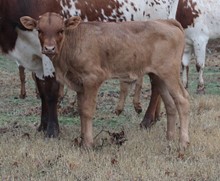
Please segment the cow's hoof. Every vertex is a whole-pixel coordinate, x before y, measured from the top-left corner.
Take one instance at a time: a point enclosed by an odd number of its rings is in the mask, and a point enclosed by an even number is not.
[[[144,129],[148,129],[151,128],[155,123],[156,125],[157,120],[152,118],[145,118],[147,119],[143,119],[143,120],[140,124],[140,128]]]
[[[42,132],[40,131],[46,132],[47,128],[47,124],[43,124],[41,123],[39,127],[38,126],[37,131]]]
[[[46,131],[46,135],[45,136],[49,138],[57,138],[59,135],[59,126],[57,125],[55,126],[48,126]]]

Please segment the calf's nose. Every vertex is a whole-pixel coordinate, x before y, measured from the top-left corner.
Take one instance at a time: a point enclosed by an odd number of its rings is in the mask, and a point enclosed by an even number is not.
[[[55,46],[44,46],[43,51],[43,53],[55,53]]]

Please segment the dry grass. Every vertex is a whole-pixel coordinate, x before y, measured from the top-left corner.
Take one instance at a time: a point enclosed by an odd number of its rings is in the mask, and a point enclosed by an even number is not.
[[[190,90],[190,100],[191,104],[190,121],[190,135],[191,143],[189,148],[186,152],[184,159],[178,159],[178,135],[176,140],[172,142],[168,142],[165,137],[166,133],[166,118],[164,114],[159,122],[149,131],[139,129],[139,124],[144,114],[138,115],[134,112],[131,103],[131,96],[127,101],[126,107],[124,113],[118,117],[113,114],[114,109],[117,101],[117,94],[118,90],[109,90],[112,84],[117,85],[115,82],[106,83],[100,92],[95,120],[94,121],[94,136],[97,135],[95,142],[95,148],[92,150],[85,150],[78,148],[76,139],[80,134],[79,116],[74,112],[64,111],[60,117],[61,133],[59,139],[45,139],[43,134],[36,132],[36,127],[39,122],[39,107],[40,101],[35,99],[34,86],[30,76],[27,82],[28,92],[28,96],[26,100],[17,99],[19,91],[19,84],[16,67],[10,63],[6,68],[0,68],[1,75],[0,80],[0,157],[0,180],[33,180],[59,181],[63,180],[96,181],[140,181],[155,180],[160,181],[185,180],[189,181],[198,180],[205,180],[210,181],[219,180],[220,176],[220,158],[219,154],[220,150],[220,108],[219,87],[215,88],[215,94],[198,95],[194,94],[195,90]],[[103,129],[112,133],[120,133],[123,128],[126,140],[122,145],[116,145],[115,142],[111,142],[111,136],[106,132]],[[69,102],[72,98],[74,94],[68,90],[66,97],[61,106],[64,109],[69,106]],[[147,93],[141,97],[145,102],[144,107],[146,107],[148,102],[145,97]],[[208,78],[207,81],[213,81],[213,78]],[[220,76],[215,71],[215,77]],[[179,123],[177,123],[176,129],[178,133],[178,127]]]

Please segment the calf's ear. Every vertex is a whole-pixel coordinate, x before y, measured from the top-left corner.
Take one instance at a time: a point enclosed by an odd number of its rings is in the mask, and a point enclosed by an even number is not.
[[[65,27],[68,29],[72,29],[76,28],[81,21],[81,18],[78,16],[74,16],[72,17],[68,18],[70,19],[65,20]]]
[[[34,19],[28,16],[24,16],[20,18],[20,22],[21,22],[23,26],[29,30],[31,30],[35,29],[37,25],[37,21]]]

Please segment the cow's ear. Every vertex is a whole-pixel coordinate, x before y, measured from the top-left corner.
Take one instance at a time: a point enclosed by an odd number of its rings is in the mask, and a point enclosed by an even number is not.
[[[29,30],[31,30],[35,29],[37,25],[37,21],[34,19],[28,16],[24,16],[20,18],[20,20],[23,26]]]
[[[70,19],[65,20],[65,27],[68,29],[72,29],[76,28],[81,21],[81,18],[78,16],[74,16],[72,17],[68,18]]]

